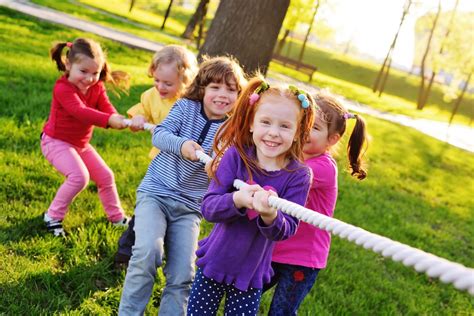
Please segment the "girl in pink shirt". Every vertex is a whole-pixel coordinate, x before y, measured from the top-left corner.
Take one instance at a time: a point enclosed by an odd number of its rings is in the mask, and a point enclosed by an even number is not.
[[[314,97],[319,109],[310,135],[310,139],[303,148],[305,163],[312,169],[313,179],[307,202],[305,207],[332,218],[337,198],[337,166],[335,160],[331,157],[330,150],[343,137],[346,127],[346,120],[351,119],[356,119],[355,125],[349,140],[347,150],[352,175],[361,180],[366,177],[366,172],[361,165],[361,158],[364,152],[362,148],[367,142],[365,122],[359,115],[350,113],[332,96],[325,92],[321,92]],[[264,289],[268,289],[277,284],[270,308],[269,315],[296,315],[299,306],[314,284],[318,273],[321,269],[325,268],[329,251],[331,239],[330,233],[305,222],[300,222],[296,234],[285,241],[277,242],[273,252],[272,261],[272,267],[275,273],[271,281]]]
[[[51,112],[41,135],[41,146],[42,152],[48,161],[61,173],[66,177],[44,216],[44,220],[48,230],[56,236],[64,236],[62,222],[72,201],[87,185],[90,178],[96,183],[101,201],[107,215],[108,220],[116,225],[126,226],[128,221],[120,203],[114,178],[114,174],[89,142],[92,136],[94,126],[105,128],[124,129],[126,124],[110,102],[105,90],[104,81],[109,81],[113,84],[127,82],[128,74],[121,72],[111,73],[103,52],[99,44],[89,39],[78,38],[73,42],[64,42],[56,44],[51,50],[51,59],[56,62],[58,70],[65,72],[63,76],[57,80],[53,89],[52,97]],[[63,61],[62,52],[67,47],[66,57]]]

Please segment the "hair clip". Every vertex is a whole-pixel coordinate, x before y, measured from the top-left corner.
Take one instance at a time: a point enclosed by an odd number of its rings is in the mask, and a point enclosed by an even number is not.
[[[269,85],[266,81],[262,81],[261,83],[250,96],[249,99],[249,104],[252,105],[253,105],[259,100],[260,96],[261,93],[269,89]]]
[[[299,89],[293,85],[289,85],[288,89],[295,94],[300,102],[302,107],[305,109],[309,107],[310,103],[310,102],[307,97],[306,92],[303,90]]]
[[[347,120],[347,119],[351,119],[356,118],[356,115],[352,113],[346,112],[345,114],[344,112],[343,118]]]
[[[66,45],[68,48],[71,48],[73,44],[72,42],[67,42]]]

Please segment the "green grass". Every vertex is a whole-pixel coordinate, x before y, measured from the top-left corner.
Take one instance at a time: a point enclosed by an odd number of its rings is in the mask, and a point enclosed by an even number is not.
[[[36,20],[0,7],[0,84],[2,91],[0,98],[0,176],[0,314],[13,315],[63,314],[72,315],[109,315],[117,312],[124,275],[112,271],[113,256],[122,230],[108,224],[99,202],[95,186],[91,184],[72,204],[65,222],[65,228],[71,235],[64,241],[55,239],[45,231],[41,217],[63,180],[44,158],[39,150],[39,134],[49,111],[52,87],[59,74],[47,55],[52,42],[85,36],[97,39],[107,50],[112,68],[124,70],[132,75],[131,95],[111,99],[121,113],[137,102],[141,93],[153,83],[145,74],[152,53],[132,49],[99,37]],[[369,152],[369,178],[361,182],[354,181],[344,170],[345,161],[342,157],[338,160],[340,169],[340,194],[335,215],[343,221],[471,267],[474,256],[474,201],[472,195],[474,167],[474,155],[428,137],[412,129],[369,117],[368,124],[373,138]],[[431,314],[456,315],[473,314],[474,299],[468,294],[373,253],[347,241],[334,237],[327,269],[321,272],[315,286],[302,305],[300,315]],[[149,134],[97,129],[92,142],[115,173],[119,193],[127,213],[132,214],[136,189],[148,166]],[[163,282],[163,276],[156,282],[151,303],[146,314],[156,314]],[[271,298],[270,293],[263,297],[260,314],[265,315]],[[201,237],[211,230],[210,224],[203,222]]]

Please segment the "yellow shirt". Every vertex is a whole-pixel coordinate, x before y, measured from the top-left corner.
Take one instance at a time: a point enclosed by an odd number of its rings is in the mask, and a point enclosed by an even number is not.
[[[171,108],[174,104],[177,98],[169,99],[162,99],[158,91],[155,87],[153,87],[142,93],[140,102],[132,107],[126,113],[132,117],[136,115],[143,115],[148,122],[154,124],[159,124],[168,114]],[[159,153],[159,149],[153,146],[148,156],[152,159]]]

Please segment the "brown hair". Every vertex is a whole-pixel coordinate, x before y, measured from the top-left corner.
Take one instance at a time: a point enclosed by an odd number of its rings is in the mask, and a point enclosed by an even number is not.
[[[202,101],[204,97],[205,87],[212,83],[220,83],[222,82],[229,86],[231,82],[235,82],[239,95],[242,90],[243,86],[245,86],[247,82],[243,71],[240,65],[233,57],[221,56],[211,58],[204,56],[203,61],[200,65],[199,70],[194,80],[187,88],[183,96],[183,97],[188,99]]]
[[[84,38],[76,38],[73,43],[63,42],[56,43],[50,50],[51,59],[55,62],[59,71],[63,71],[67,76],[66,61],[72,64],[79,61],[83,58],[86,57],[94,59],[98,64],[102,64],[102,68],[99,76],[99,80],[112,84],[113,91],[117,93],[116,89],[124,92],[128,90],[129,84],[129,76],[126,72],[120,71],[111,71],[106,59],[106,55],[99,44],[93,40]],[[62,54],[63,50],[65,47],[69,47],[64,60]]]
[[[328,137],[338,133],[341,137],[345,134],[347,117],[351,116],[356,119],[355,125],[349,139],[347,147],[347,152],[352,176],[356,176],[360,180],[366,178],[367,174],[366,170],[362,166],[362,158],[367,148],[368,138],[365,121],[359,114],[355,114],[351,115],[337,99],[327,91],[320,91],[314,97],[322,117],[322,120],[327,124],[328,132]],[[364,144],[366,148],[363,151]]]
[[[161,65],[165,64],[176,63],[177,70],[179,78],[182,86],[178,89],[178,95],[181,95],[184,91],[185,87],[192,81],[195,76],[198,69],[197,60],[194,54],[186,48],[182,46],[178,45],[167,45],[155,53],[148,69],[148,74],[151,78],[155,70]]]
[[[215,178],[218,163],[226,150],[231,146],[235,147],[244,163],[251,181],[252,177],[252,170],[259,170],[257,161],[248,156],[245,149],[254,146],[252,135],[250,131],[250,127],[253,121],[259,105],[263,99],[269,96],[277,96],[288,99],[296,104],[300,109],[295,140],[286,154],[286,158],[303,161],[303,147],[309,137],[313,123],[315,114],[314,100],[310,95],[306,94],[310,105],[306,109],[301,106],[301,101],[299,101],[296,94],[288,88],[272,87],[260,93],[260,98],[255,104],[250,105],[250,97],[255,91],[264,81],[262,76],[258,75],[250,80],[248,85],[242,92],[237,101],[232,115],[220,128],[215,138],[213,148],[216,153],[216,158],[212,161],[210,176]]]

